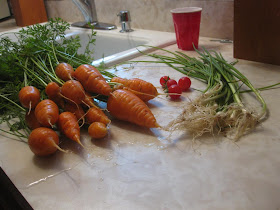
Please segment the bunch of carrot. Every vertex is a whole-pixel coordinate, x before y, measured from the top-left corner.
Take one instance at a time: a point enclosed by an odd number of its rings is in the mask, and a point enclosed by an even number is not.
[[[108,126],[111,121],[111,117],[130,122],[148,128],[159,127],[153,114],[145,102],[152,99],[158,95],[157,89],[150,83],[140,79],[126,79],[118,77],[113,78],[108,83],[101,73],[93,66],[87,64],[83,64],[74,69],[69,63],[59,63],[54,70],[55,75],[53,75],[48,84],[44,83],[45,88],[44,92],[48,97],[44,99],[36,87],[27,85],[20,90],[19,95],[20,104],[26,109],[26,123],[31,131],[28,140],[29,147],[34,154],[40,156],[46,156],[52,154],[58,150],[65,151],[59,147],[59,135],[61,134],[83,146],[80,135],[80,128],[84,126],[88,128],[88,134],[93,138],[104,138],[108,132]],[[94,99],[97,94],[106,97],[108,115],[98,105]]]
[[[113,74],[105,70],[88,65],[93,59],[93,53],[96,33],[91,27],[91,33],[85,47],[85,51],[81,55],[80,49],[83,44],[79,36],[69,37],[66,34],[71,25],[59,18],[49,20],[46,24],[36,24],[22,29],[13,35],[17,38],[13,40],[3,34],[0,38],[0,75],[1,79],[0,100],[0,123],[5,122],[11,130],[1,129],[0,131],[15,135],[23,141],[27,138],[32,151],[38,155],[46,155],[54,153],[59,148],[59,135],[63,135],[81,144],[80,133],[81,128],[87,128],[90,136],[94,138],[101,138],[107,135],[109,125],[113,117],[147,127],[158,127],[155,118],[145,102],[157,96],[157,90],[151,84],[139,79],[128,79],[118,78]],[[97,106],[100,100],[107,103],[107,114]],[[16,117],[19,123],[12,121]]]

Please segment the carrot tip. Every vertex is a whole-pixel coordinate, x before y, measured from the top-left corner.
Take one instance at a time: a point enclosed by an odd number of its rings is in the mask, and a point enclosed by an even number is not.
[[[66,153],[68,153],[68,151],[63,149],[59,146],[53,141],[52,142],[54,147],[55,147],[60,151]]]
[[[78,143],[84,148],[87,148],[79,141]]]
[[[155,128],[161,128],[161,127],[156,121],[155,126]]]
[[[86,147],[82,144],[78,135],[75,135],[73,138],[74,140],[84,148]]]

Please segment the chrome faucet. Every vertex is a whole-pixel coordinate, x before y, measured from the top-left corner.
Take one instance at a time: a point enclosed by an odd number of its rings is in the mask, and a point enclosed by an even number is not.
[[[130,23],[131,21],[130,12],[126,10],[125,11],[121,11],[116,15],[119,16],[122,29],[120,31],[121,33],[128,32],[132,32],[133,30],[132,28],[131,30]]]
[[[92,26],[93,24],[94,29],[109,30],[116,29],[116,26],[112,24],[104,23],[99,22],[97,18],[97,14],[94,0],[72,0],[82,13],[85,19],[85,21],[80,22],[76,22],[72,24],[72,26],[85,28],[89,28],[91,27],[87,24],[90,23]]]

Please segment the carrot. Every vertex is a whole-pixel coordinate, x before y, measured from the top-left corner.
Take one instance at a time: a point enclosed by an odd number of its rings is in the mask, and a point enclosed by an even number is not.
[[[43,100],[39,103],[38,104],[35,109],[35,115],[38,121],[42,126],[48,127],[52,126],[51,127],[57,122],[59,115],[59,110],[57,105],[53,101],[49,99],[44,99],[46,100]]]
[[[138,97],[129,91],[128,90],[118,89],[113,92],[109,97],[107,103],[107,108],[110,114],[116,118],[122,120],[137,124],[138,125],[143,126],[149,128],[159,127],[158,123],[157,123],[155,118],[148,106]]]
[[[129,90],[139,97],[139,98],[145,102],[146,102],[158,96],[158,92],[155,86],[151,83],[141,79],[136,78],[128,79],[117,77],[115,77],[111,79],[111,82],[121,83],[123,86],[120,87]]]
[[[68,100],[76,104],[81,104],[83,101],[85,97],[85,91],[82,85],[79,81],[73,80],[67,80],[69,81],[65,82],[61,88],[61,94]]]
[[[73,75],[74,71],[72,66],[70,64],[66,63],[60,63],[56,66],[55,71],[56,75],[61,79],[64,81],[72,80]]]
[[[76,117],[73,113],[69,112],[64,112],[59,115],[58,124],[58,126],[60,130],[65,136],[74,141],[78,143],[83,146],[80,140],[80,128]]]
[[[111,87],[110,86],[100,72],[93,66],[85,64],[81,65],[74,71],[74,76],[77,80],[81,82],[86,91],[87,91],[108,96],[112,91]]]
[[[100,122],[93,122],[88,128],[88,132],[91,137],[97,139],[103,138],[107,135],[108,131],[108,130],[105,124]]]
[[[57,150],[58,149],[65,152],[65,151],[61,149],[58,145],[59,141],[59,137],[57,133],[53,130],[49,128],[41,127],[34,129],[30,134],[28,139],[28,143],[31,150],[35,155],[42,156],[47,156],[52,154],[56,152]]]
[[[95,106],[96,107],[91,107],[86,113],[86,119],[88,123],[99,122],[101,122],[107,125],[107,124],[111,122],[110,120],[100,108]]]
[[[35,108],[36,106],[40,101],[40,93],[38,89],[36,87],[32,86],[26,86],[22,88],[19,93],[19,100],[21,104],[23,107],[31,109],[31,108]]]
[[[89,95],[91,94],[87,92],[85,93],[84,104],[88,107],[95,107],[96,105],[95,106],[94,101],[91,95]]]
[[[38,121],[35,115],[35,111],[33,110],[29,110],[31,111],[27,111],[25,117],[25,121],[28,127],[32,130],[36,129],[37,128],[41,127],[41,125]]]
[[[74,114],[78,120],[78,122],[81,118],[83,121],[85,114],[85,113],[81,105],[76,105],[72,103],[66,103],[64,107],[64,110],[68,112],[70,112]]]
[[[63,98],[61,94],[61,89],[59,85],[55,82],[51,82],[46,86],[45,91],[49,99],[53,100],[55,103],[61,107],[64,107],[64,102]]]

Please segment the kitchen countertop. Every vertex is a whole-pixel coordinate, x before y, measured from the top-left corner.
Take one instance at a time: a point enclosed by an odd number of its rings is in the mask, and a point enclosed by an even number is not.
[[[92,140],[84,133],[81,138],[86,150],[74,143],[70,142],[61,146],[70,150],[67,154],[59,152],[49,158],[38,158],[33,155],[26,144],[4,136],[0,137],[0,165],[26,199],[34,209],[240,209],[280,209],[280,183],[279,179],[280,171],[280,137],[279,120],[280,93],[279,88],[261,92],[267,103],[270,116],[253,131],[236,142],[221,136],[207,136],[200,140],[192,141],[192,137],[184,133],[174,133],[169,138],[169,133],[160,129],[148,129],[127,123],[114,120],[110,126],[108,136],[102,140]],[[166,75],[178,80],[182,74],[162,64],[137,63],[132,65],[123,64],[112,69],[116,74],[129,78],[136,77],[144,79],[159,87],[159,77]],[[184,105],[196,97],[199,93],[193,89],[183,94],[182,100],[174,102],[169,100],[163,96],[154,99],[148,104],[160,125],[164,126],[181,114]],[[241,60],[235,66],[249,78],[256,87],[261,87],[279,82],[280,74],[280,66]],[[233,61],[233,44],[212,42],[210,38],[200,37],[200,46],[221,52],[227,60]],[[192,88],[203,88],[204,84],[196,80],[192,80]],[[258,102],[248,93],[250,106],[260,106]],[[178,50],[176,44],[165,48],[172,51]],[[151,58],[142,56],[133,60],[146,60]],[[196,56],[196,52],[188,51],[187,55]]]

